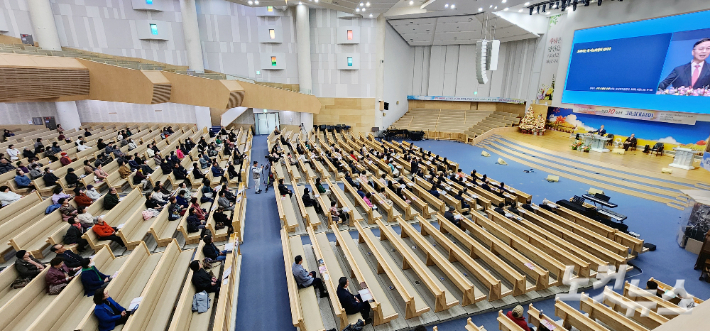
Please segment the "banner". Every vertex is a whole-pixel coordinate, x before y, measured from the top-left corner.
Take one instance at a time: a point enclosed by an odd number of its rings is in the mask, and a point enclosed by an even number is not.
[[[645,110],[631,109],[611,107],[587,105],[574,105],[572,110],[576,113],[579,113],[630,119],[649,121],[671,123],[677,124],[696,125],[697,115],[686,113]]]
[[[439,101],[447,101],[470,102],[496,102],[503,103],[524,104],[526,100],[519,99],[496,97],[464,97],[442,96],[418,96],[408,95],[407,100]]]
[[[710,152],[704,152],[703,157],[700,164],[701,168],[710,171]]]

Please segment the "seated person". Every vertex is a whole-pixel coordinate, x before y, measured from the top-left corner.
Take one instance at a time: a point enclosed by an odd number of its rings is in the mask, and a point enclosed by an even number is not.
[[[630,137],[629,137],[624,141],[623,146],[624,150],[627,151],[631,147],[636,147],[637,143],[637,138],[636,140],[635,134],[632,133]]]
[[[77,244],[77,249],[80,253],[85,250],[88,243],[87,239],[82,238],[83,230],[84,229],[81,223],[79,223],[74,217],[70,217],[68,221],[70,226],[67,231],[63,238],[63,242],[68,245]]]
[[[662,291],[659,291],[658,283],[652,280],[649,280],[647,283],[646,287],[648,290],[652,290],[652,292],[655,292],[655,295],[662,298],[662,293],[658,293]]]
[[[125,246],[121,238],[115,234],[117,230],[116,228],[112,227],[104,220],[105,216],[103,215],[98,217],[96,224],[91,228],[98,237],[98,240],[109,240],[113,241],[117,243],[121,246]]]
[[[470,209],[471,207],[464,198],[464,194],[467,192],[467,188],[463,188],[462,190],[455,194],[454,193],[454,198],[455,198],[460,201],[461,201],[461,208],[464,209]]]
[[[64,263],[63,259],[59,257],[54,257],[50,262],[50,267],[47,272],[45,276],[45,280],[47,287],[47,293],[51,295],[56,295],[60,293],[69,283],[73,278],[74,273],[69,270]]]
[[[20,200],[22,196],[16,193],[11,191],[9,186],[8,186],[2,185],[4,186],[0,186],[0,205],[3,207]]]
[[[97,266],[91,264],[91,258],[83,258],[81,264],[82,271],[80,275],[80,279],[83,286],[84,290],[86,296],[93,296],[97,290],[105,288],[109,283],[112,280],[111,277],[100,272],[96,267]]]
[[[205,257],[218,261],[222,261],[226,260],[226,254],[230,252],[226,250],[219,250],[215,244],[214,244],[212,236],[208,235],[203,237],[203,242],[205,243],[203,247],[203,253]]]
[[[283,179],[279,179],[278,189],[280,195],[285,196],[287,193],[291,198],[293,193],[293,192],[284,185]]]
[[[225,191],[220,191],[219,194],[218,205],[224,209],[225,210],[229,211],[233,211],[235,207],[233,203],[228,200],[225,195]]]
[[[339,225],[343,223],[343,222],[347,223],[348,222],[349,214],[345,212],[343,212],[337,208],[336,201],[332,200],[331,202],[331,206],[329,210],[330,214],[331,214],[332,222],[336,223]]]
[[[364,198],[366,194],[365,193],[359,183],[356,187],[356,193],[362,198]]]
[[[99,193],[93,185],[88,185],[86,188],[86,195],[90,197],[93,201],[96,201],[101,198],[102,195]]]
[[[204,291],[208,293],[215,293],[215,297],[219,297],[219,293],[221,285],[221,282],[218,282],[216,278],[211,276],[207,273],[203,267],[202,261],[195,260],[190,263],[189,267],[193,272],[191,280],[192,283],[195,287],[196,293]]]
[[[319,204],[315,199],[311,197],[310,193],[309,188],[304,188],[304,193],[302,197],[303,202],[305,207],[314,207],[317,213],[322,213],[322,210]]]
[[[25,189],[35,190],[35,186],[32,183],[31,179],[27,176],[25,174],[22,170],[18,169],[16,171],[16,175],[14,178],[14,180],[18,188]]]
[[[211,170],[214,177],[221,177],[225,174],[224,173],[223,169],[220,168],[217,162],[213,162]]]
[[[329,296],[321,279],[316,277],[316,272],[314,271],[308,272],[302,265],[303,258],[299,255],[297,255],[294,260],[296,261],[292,265],[292,273],[294,277],[299,288],[306,288],[312,286],[320,292],[320,298],[325,298]]]
[[[524,313],[523,308],[521,305],[517,305],[514,309],[506,313],[506,316],[514,322],[521,328],[526,331],[531,331],[531,330],[528,325],[524,316]]]
[[[230,228],[230,232],[232,231],[231,226],[229,217],[228,217],[224,211],[224,208],[220,207],[219,206],[213,215],[213,218],[216,224],[216,225],[215,229],[218,230],[226,226]]]
[[[59,207],[59,211],[61,214],[63,221],[68,221],[68,219],[77,215],[78,213],[77,209],[72,205],[69,203],[69,199],[65,198],[60,198],[58,202],[61,206]]]
[[[173,170],[172,168],[173,172],[174,175],[177,180],[183,180],[187,179],[188,173],[185,168],[181,165],[177,163],[174,163]]]
[[[70,271],[75,272],[81,269],[81,264],[83,257],[71,251],[66,249],[62,244],[56,244],[49,248],[52,252],[56,253],[56,257],[58,257],[62,259],[67,267]]]
[[[121,178],[124,179],[128,179],[128,178],[132,172],[132,171],[128,164],[124,162],[119,161],[120,166],[119,167],[118,171]]]
[[[75,197],[74,200],[76,203],[78,207],[87,207],[91,205],[94,201],[91,197],[89,197],[87,193],[85,187],[81,186],[74,190],[78,192]]]
[[[57,176],[53,174],[53,170],[48,167],[47,166],[44,170],[45,173],[42,177],[44,181],[45,187],[51,187],[56,185],[59,180]]]
[[[367,302],[363,302],[359,294],[353,296],[348,289],[349,280],[345,277],[341,277],[338,282],[337,295],[340,302],[345,311],[347,315],[355,314],[359,312],[365,319],[365,324],[371,324],[373,320],[369,317],[370,311],[370,304]]]
[[[106,210],[110,210],[116,206],[120,201],[120,199],[117,193],[117,191],[115,187],[111,187],[108,192],[104,198],[103,204],[103,208]]]
[[[461,224],[459,220],[454,217],[456,216],[452,213],[456,210],[455,209],[454,207],[449,207],[447,211],[444,213],[444,217],[459,228],[461,228]]]
[[[200,230],[205,228],[205,221],[201,221],[197,216],[195,213],[195,208],[190,208],[188,212],[188,216],[186,220],[188,233],[192,233],[200,231]]]
[[[18,273],[19,277],[27,280],[31,280],[41,273],[46,267],[42,262],[30,255],[30,253],[24,250],[20,250],[16,252],[16,259],[14,263],[15,269]]]
[[[114,329],[116,325],[121,325],[126,323],[128,318],[132,312],[127,311],[109,296],[108,291],[104,288],[99,288],[94,292],[93,299],[95,304],[94,311],[94,315],[98,321],[98,327],[99,331],[109,331]]]

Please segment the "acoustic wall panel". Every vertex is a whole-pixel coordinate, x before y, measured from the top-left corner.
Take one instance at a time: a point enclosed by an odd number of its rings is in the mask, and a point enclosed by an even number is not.
[[[426,95],[426,91],[422,91],[422,79],[424,71],[422,67],[424,60],[424,49],[427,47],[414,47],[414,61],[413,78],[411,84],[411,91],[412,95]]]
[[[451,96],[455,95],[456,89],[456,84],[457,70],[459,63],[459,46],[454,45],[452,46],[446,46],[445,62],[444,67],[444,71],[443,90],[442,95],[447,96]]]
[[[478,84],[475,78],[475,45],[460,45],[459,51],[456,81],[456,87],[455,96],[473,96]]]
[[[429,72],[428,95],[433,96],[441,96],[443,92],[444,78],[444,71],[446,56],[446,46],[431,46],[431,56]]]

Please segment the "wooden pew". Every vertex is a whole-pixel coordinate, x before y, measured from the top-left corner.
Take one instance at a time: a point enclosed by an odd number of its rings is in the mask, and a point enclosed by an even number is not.
[[[165,330],[170,319],[173,307],[172,303],[176,302],[178,295],[185,284],[184,279],[195,250],[181,250],[176,239],[173,239],[167,247],[140,295],[143,298],[140,304],[140,308],[133,313],[123,328],[125,330]]]
[[[595,301],[584,293],[582,293],[582,299],[580,305],[580,310],[584,312],[588,313],[589,318],[600,321],[615,331],[647,331],[648,329],[631,320],[622,314],[617,313],[613,309]]]
[[[368,217],[368,223],[373,225],[374,219],[381,218],[381,216],[378,211],[373,209],[373,208],[368,206],[362,198],[357,194],[357,190],[348,183],[347,181],[343,180],[342,182],[344,186],[344,190],[350,194],[352,198],[356,203],[352,204],[352,199],[350,202],[352,206],[359,206],[364,210]],[[365,183],[359,185],[363,186],[368,186],[369,184]]]
[[[140,213],[144,209],[145,199],[139,189],[135,189],[126,196],[122,198],[119,204],[106,213],[104,219],[106,223],[113,227],[118,227],[123,224],[136,212]],[[86,239],[91,247],[96,251],[100,248],[101,245],[107,245],[111,243],[104,240],[104,244],[99,242],[99,238],[94,231],[91,230],[86,232],[82,236],[82,238]]]
[[[554,330],[563,330],[564,328],[555,321],[555,320],[544,314],[539,310],[534,307],[532,303],[530,303],[528,309],[528,323],[534,326],[539,329],[541,324],[549,329]]]
[[[346,275],[340,267],[338,260],[332,249],[325,233],[321,233],[317,236],[310,227],[307,230],[315,256],[316,261],[324,261],[318,267],[324,266],[329,276],[327,277],[322,273],[320,274],[329,295],[331,305],[338,323],[337,329],[345,329],[348,325],[356,323],[358,319],[365,319],[360,313],[347,315],[337,296],[337,279]],[[369,303],[372,309],[378,308],[378,303]],[[294,241],[293,237],[288,240]],[[358,278],[358,283],[361,281]],[[301,238],[295,237],[299,240]]]
[[[501,298],[501,281],[497,279],[471,257],[455,244],[449,240],[446,236],[427,221],[418,216],[422,236],[431,235],[434,240],[449,253],[448,260],[452,262],[458,262],[471,272],[473,276],[488,288],[488,301],[494,301]],[[437,219],[440,224],[449,222],[437,214]],[[507,295],[513,291],[507,291]],[[447,225],[439,225],[442,227]]]
[[[465,218],[461,218],[461,223],[464,229],[469,231],[471,235],[485,244],[492,253],[505,257],[511,263],[517,266],[518,269],[522,271],[535,280],[535,285],[530,288],[526,288],[525,292],[532,289],[539,290],[549,287],[549,273],[538,266],[522,254],[511,247],[506,245],[492,234],[487,232],[479,225]],[[470,215],[476,215],[475,212]]]
[[[245,226],[247,201],[247,195],[245,191],[245,185],[243,181],[238,188],[237,195],[236,206],[232,215],[232,225],[233,233],[237,238],[239,242],[243,242],[245,230]],[[240,194],[239,190],[244,190]]]
[[[481,326],[482,327],[476,326],[472,321],[470,316],[467,320],[467,325],[466,323],[465,330],[468,331],[486,331],[485,327]]]
[[[499,324],[499,330],[504,331],[523,331],[524,329],[518,325],[504,314],[503,314],[502,310],[499,310],[497,320]]]
[[[162,247],[166,246],[174,240],[173,236],[177,230],[178,226],[180,223],[180,219],[173,221],[168,221],[169,212],[166,210],[169,208],[164,208],[158,216],[153,221],[150,226],[149,231],[155,240],[158,245]]]
[[[180,219],[178,224],[177,229],[183,236],[185,240],[186,244],[193,244],[201,242],[201,238],[200,235],[201,231],[192,232],[188,232],[187,222],[187,218],[189,215],[189,209]],[[201,189],[192,196],[197,198],[199,203],[201,201],[202,193]]]
[[[579,270],[576,266],[575,272],[579,275],[586,277],[593,276],[600,267],[606,267],[609,263],[572,244],[532,223],[529,219],[541,218],[540,216],[524,209],[518,209],[523,219],[517,222],[521,225],[516,228],[516,232],[519,227],[523,227],[526,231],[521,231],[532,237],[538,237],[548,242],[551,248],[557,247],[570,254],[559,258],[564,262],[568,265],[579,265]],[[569,259],[569,263],[565,261],[565,257]],[[578,264],[573,263],[575,260]]]
[[[293,326],[305,331],[325,331],[313,287],[299,289],[293,276],[291,267],[294,262],[295,255],[303,255],[303,248],[300,244],[300,237],[295,237],[299,242],[293,244],[298,247],[293,246],[285,229],[281,229],[281,238],[287,283],[291,312]],[[305,258],[302,263],[305,270],[313,270],[307,267]],[[296,247],[296,251],[291,250]]]
[[[603,304],[615,311],[623,315],[624,314],[643,326],[648,329],[651,330],[663,324],[669,320],[668,318],[652,311],[638,303],[615,292],[608,287],[604,287],[603,297]],[[631,316],[629,316],[628,312],[630,308],[633,312]]]
[[[66,223],[62,221],[62,216],[58,209],[43,217],[36,222],[26,225],[26,229],[10,239],[10,243],[16,251],[25,250],[29,252],[35,257],[39,259],[44,258],[44,251],[49,245],[47,242],[47,238],[58,229],[62,228]],[[70,204],[76,207],[76,203],[72,200]]]
[[[0,209],[0,227],[4,224],[33,206],[37,204],[42,202],[42,197],[38,192],[34,192],[36,193],[26,195],[19,200],[4,207]]]
[[[275,182],[274,185],[274,192],[277,204],[277,208],[279,212],[279,217],[282,221],[283,227],[289,232],[294,232],[298,225],[298,220],[295,213],[291,199],[288,195],[283,196],[279,195],[278,186]],[[298,194],[298,192],[294,192],[294,194]]]
[[[671,292],[674,295],[678,295],[681,293],[674,293],[676,292],[673,286],[668,285],[652,277],[648,281],[653,281],[658,284],[657,293],[662,294],[662,298],[663,298],[672,303],[677,304],[681,298],[675,296],[669,298]],[[694,296],[693,295],[693,300],[697,305],[701,304],[705,301]]]
[[[313,191],[314,196],[316,201],[318,202],[322,209],[325,217],[326,217],[328,225],[332,224],[332,216],[329,211],[331,201],[327,193],[321,194],[317,190],[315,182],[313,180],[309,180],[308,183]]]
[[[344,193],[337,184],[332,184],[327,180],[323,180],[328,186],[331,193],[335,198],[337,202],[337,206],[343,208],[343,207],[348,209],[347,213],[349,214],[349,226],[354,226],[354,223],[365,220],[360,213],[360,212],[356,210],[353,203],[346,197]],[[357,198],[360,196],[356,194]]]
[[[218,230],[216,228],[216,222],[213,216],[218,207],[218,203],[212,203],[210,208],[209,206],[209,202],[205,203],[208,214],[206,221],[205,227],[211,231],[213,239],[213,241],[218,242],[228,240],[229,234],[229,229],[227,224],[222,228]],[[233,211],[225,211],[225,213],[229,218],[233,219],[236,211],[239,206],[235,203]]]
[[[424,200],[433,206],[435,210],[440,211],[438,212],[445,213],[446,206],[444,202],[437,198],[420,186],[416,184],[403,175],[402,179],[403,178],[408,188],[420,198]]]
[[[81,320],[89,311],[93,305],[93,301],[91,297],[86,297],[84,289],[79,279],[69,283],[55,299],[44,309],[32,315],[32,324],[25,329],[30,330],[40,330],[44,331],[53,330],[74,330]],[[128,254],[121,257],[115,257],[108,247],[102,247],[102,249],[93,256],[92,260],[100,271],[108,275],[114,275],[128,259]],[[67,305],[73,309],[66,309]]]
[[[476,223],[480,225],[492,233],[498,238],[533,261],[538,265],[544,268],[555,276],[555,280],[549,286],[561,285],[563,276],[565,271],[565,264],[554,258],[542,250],[522,239],[494,221],[481,217],[474,217]],[[486,210],[489,217],[493,218],[507,225],[507,219],[503,216],[492,210]]]
[[[124,219],[123,223],[118,223],[124,225],[117,231],[117,235],[122,239],[128,250],[131,250],[141,243],[146,236],[150,233],[150,229],[154,221],[161,217],[162,213],[164,218],[168,214],[168,210],[167,206],[159,213],[158,217],[154,217],[150,219],[144,219],[142,213],[146,208],[144,204],[146,200],[143,200],[143,206],[135,211],[129,216]]]
[[[572,325],[573,326],[581,331],[610,331],[589,317],[560,300],[556,300],[555,307],[555,315],[562,319],[562,324],[568,331]]]
[[[411,250],[390,227],[384,224],[378,219],[376,223],[380,229],[380,240],[388,240],[403,257],[403,264],[402,269],[412,269],[422,281],[435,298],[435,305],[434,312],[446,310],[458,304],[459,301],[449,294],[447,299],[447,291],[441,282],[433,274],[433,273],[416,258]]]
[[[5,256],[7,255],[14,249],[10,242],[10,240],[28,228],[28,224],[34,224],[46,216],[45,211],[52,203],[51,199],[45,199],[45,200],[3,223],[0,227],[0,263],[5,263]]]
[[[416,243],[418,247],[424,251],[427,257],[427,265],[435,264],[463,294],[462,307],[485,299],[486,295],[481,292],[453,266],[450,261],[438,252],[424,237],[421,233],[417,232],[413,226],[398,217],[399,224],[401,228],[401,234],[402,238],[410,237]],[[415,218],[423,228],[428,221],[419,216]]]
[[[304,187],[296,184],[292,182],[292,186],[294,189],[299,210],[301,214],[301,218],[306,221],[307,227],[316,227],[321,224],[320,219],[314,207],[312,206],[306,207],[303,202],[302,198],[304,191]],[[310,187],[315,190],[315,185]],[[310,177],[308,180],[309,181],[313,180]],[[330,208],[322,209],[326,211]],[[317,191],[314,193],[317,194]]]
[[[529,289],[526,286],[526,280],[525,276],[518,272],[497,256],[494,251],[488,249],[465,233],[464,231],[458,228],[448,221],[437,215],[440,227],[440,232],[444,234],[449,233],[461,243],[469,249],[470,255],[473,259],[479,258],[494,269],[505,279],[513,285],[513,288],[505,291],[500,290],[499,298],[511,294],[515,296],[523,294],[535,288],[534,286]],[[495,300],[498,293],[497,289],[493,294],[489,294],[489,300]],[[496,284],[491,281],[492,286]]]
[[[163,256],[163,252],[151,254],[145,243],[141,242],[122,265],[118,272],[118,276],[110,282],[106,289],[117,303],[126,308],[134,298],[139,297]],[[96,330],[98,327],[98,321],[93,313],[95,305],[92,305],[90,310],[76,327],[75,330]]]
[[[371,202],[377,206],[377,210],[373,210],[373,214],[376,212],[381,215],[383,212],[387,217],[388,221],[392,220],[397,216],[401,216],[401,214],[395,209],[393,205],[389,205],[385,199],[381,197],[375,189],[367,184],[362,186],[366,193],[371,193]],[[376,182],[381,184],[378,179],[372,178],[373,185]]]
[[[79,301],[84,298],[84,289],[78,277],[71,280],[59,295],[50,295],[46,293],[45,271],[32,280],[28,285],[18,291],[15,296],[0,308],[0,312],[6,317],[0,320],[0,327],[4,330],[39,330],[34,327],[37,321],[44,323],[52,322],[54,317],[46,317],[50,320],[38,320],[37,317],[45,315],[48,310],[57,315],[61,315],[64,309],[57,309],[60,305],[65,308],[73,300]],[[102,249],[92,258],[96,266],[103,273],[110,275],[119,269],[125,259],[117,259],[109,249]],[[76,313],[75,306],[71,308]]]
[[[232,252],[227,253],[222,276],[222,289],[216,305],[213,310],[215,311],[212,331],[231,331],[236,328],[232,324],[235,320],[232,316],[232,312],[236,311],[234,306],[237,304],[241,267],[242,256],[241,255],[237,237],[234,233],[230,235],[229,242],[233,243],[235,248]]]
[[[4,306],[10,300],[21,290],[12,288],[11,284],[20,276],[15,267],[14,263],[9,265],[0,272],[0,307]]]
[[[375,274],[369,267],[365,257],[358,248],[357,245],[350,235],[348,231],[339,231],[336,225],[330,225],[336,238],[336,244],[340,246],[351,270],[351,278],[355,278],[358,284],[365,283],[373,296],[374,302],[371,303],[371,307],[374,314],[374,325],[378,325],[386,323],[397,318],[398,314],[386,295],[384,290],[380,285]],[[321,233],[316,236],[319,241],[327,240],[326,233]]]
[[[394,203],[392,207],[393,213],[392,218],[396,215],[402,215],[404,219],[408,221],[413,219],[416,213],[411,206],[393,192],[384,184],[378,180],[372,180],[378,190],[384,187],[385,191],[385,195]],[[395,205],[404,211],[404,215],[400,214],[400,212],[394,208]],[[388,214],[388,220],[390,220],[390,216]]]

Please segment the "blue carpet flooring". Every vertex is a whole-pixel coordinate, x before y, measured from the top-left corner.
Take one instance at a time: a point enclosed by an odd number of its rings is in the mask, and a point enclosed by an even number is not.
[[[239,294],[236,330],[294,330],[291,319],[279,233],[280,225],[272,192],[255,195],[253,188],[247,192],[248,198],[244,242],[242,246],[243,262]],[[611,197],[611,201],[619,205],[616,211],[629,217],[625,222],[631,230],[640,234],[646,241],[657,245],[657,251],[644,253],[632,262],[638,268],[627,275],[627,280],[640,279],[642,286],[651,276],[669,284],[675,284],[676,279],[686,279],[685,288],[691,293],[701,298],[710,298],[710,284],[698,281],[699,272],[692,269],[696,256],[679,247],[675,241],[679,222],[684,212],[659,203],[614,192],[607,192]],[[499,156],[494,153],[489,157],[481,157],[481,148],[460,143],[445,141],[416,141],[416,145],[458,162],[463,170],[468,173],[473,169],[532,195],[534,203],[539,203],[545,198],[554,201],[582,194],[589,189],[588,185],[563,178],[557,183],[550,183],[545,180],[547,173],[538,171],[525,173],[529,168],[521,164],[507,160],[508,166],[494,164]],[[473,322],[490,330],[498,330],[497,312],[473,316]],[[256,136],[253,142],[252,160],[262,161],[266,152],[266,136]],[[440,331],[463,330],[466,318],[438,324]],[[533,303],[539,309],[550,315],[554,315],[554,299]],[[598,295],[598,291],[590,291],[591,295]],[[572,306],[578,308],[578,303],[570,302]]]

